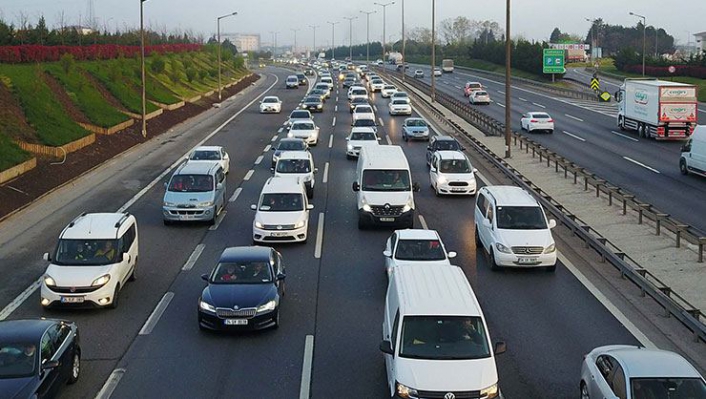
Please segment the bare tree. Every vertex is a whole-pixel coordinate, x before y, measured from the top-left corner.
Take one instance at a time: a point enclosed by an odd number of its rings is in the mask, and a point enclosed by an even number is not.
[[[427,28],[420,27],[416,27],[411,29],[407,36],[408,40],[414,41],[425,44],[430,44],[432,35],[431,34],[431,29]]]
[[[61,44],[65,46],[65,35],[67,27],[67,19],[65,13],[63,10],[58,13],[56,18],[57,20],[57,30],[59,34]]]
[[[441,25],[440,30],[444,38],[444,41],[448,44],[460,44],[469,40],[472,39],[473,32],[472,27],[472,21],[463,16],[458,16],[452,19],[450,18],[441,21]]]
[[[29,17],[24,11],[20,11],[17,15],[18,22],[19,28],[17,32],[17,36],[20,40],[20,44],[24,44],[27,37],[29,26]]]

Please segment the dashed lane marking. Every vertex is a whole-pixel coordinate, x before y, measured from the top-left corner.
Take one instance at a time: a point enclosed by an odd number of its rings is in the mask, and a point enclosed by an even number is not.
[[[623,158],[628,161],[642,167],[655,173],[660,174],[661,172],[656,169],[649,166],[645,164],[631,158],[624,156]]]
[[[139,333],[139,335],[149,335],[153,330],[161,317],[167,308],[174,296],[174,292],[166,292],[151,314],[142,328]]]
[[[229,200],[230,204],[231,203],[235,202],[241,193],[242,192],[242,188],[240,187],[238,188],[237,188],[232,196]]]
[[[243,179],[244,181],[248,181],[253,175],[254,174],[254,170],[250,169],[246,174]]]
[[[618,132],[612,131],[611,132],[611,133],[618,136],[635,142],[639,142],[639,140],[635,138],[629,136]]]
[[[566,131],[562,131],[562,133],[576,139],[581,141],[584,142],[587,140],[579,136]]]
[[[188,259],[182,268],[182,271],[187,271],[191,270],[203,252],[205,248],[205,244],[201,243],[196,246]]]

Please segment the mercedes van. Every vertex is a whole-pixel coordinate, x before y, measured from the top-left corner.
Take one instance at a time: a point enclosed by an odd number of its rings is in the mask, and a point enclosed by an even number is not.
[[[696,127],[693,133],[686,143],[682,146],[679,166],[682,174],[694,173],[702,176],[706,176],[706,126],[702,125]]]

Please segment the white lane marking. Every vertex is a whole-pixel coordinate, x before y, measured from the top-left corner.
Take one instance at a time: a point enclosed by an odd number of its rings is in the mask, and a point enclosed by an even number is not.
[[[279,133],[283,133],[282,132],[284,128],[282,127],[280,127],[277,132]]]
[[[699,108],[698,109],[699,112],[703,112],[706,113],[706,110]]]
[[[334,108],[334,111],[337,112],[338,112],[338,108],[337,104]]]
[[[303,356],[302,374],[299,399],[310,399],[310,387],[311,381],[313,360],[314,340],[314,335],[307,335],[305,339],[304,358]]]
[[[241,193],[242,192],[242,188],[240,187],[238,188],[237,188],[232,196],[229,200],[230,204],[231,203],[235,202]]]
[[[505,108],[505,105],[501,103],[497,102],[495,102],[496,104],[504,108]]]
[[[192,269],[195,264],[205,248],[205,244],[202,243],[197,245],[190,256],[187,261],[182,268],[182,271],[188,271]]]
[[[35,281],[4,308],[0,312],[0,321],[4,320],[21,305],[28,298],[33,295],[36,290],[40,288],[42,281],[42,276],[39,279]]]
[[[518,97],[519,100],[524,102],[528,102],[528,100],[524,98],[520,97]]]
[[[659,174],[662,173],[658,171],[658,170],[651,167],[638,161],[628,157],[624,156],[623,157],[624,159],[630,162],[640,166],[649,170],[655,173]]]
[[[583,142],[584,142],[587,140],[581,137],[566,131],[563,131],[561,132],[567,135]]]
[[[385,138],[388,144],[388,145],[392,145],[392,141],[389,135],[386,135]]]
[[[333,138],[334,138],[333,134],[332,134],[329,139],[328,148],[332,148],[333,144]]]
[[[428,230],[428,225],[424,217],[420,214],[418,216],[420,223],[421,224],[423,229]]]
[[[326,184],[328,180],[329,166],[329,162],[326,162],[325,164],[323,176],[322,181],[322,183]]]
[[[148,318],[141,330],[140,329],[139,335],[149,335],[153,330],[174,296],[174,292],[166,292],[162,298]]]
[[[109,399],[127,370],[123,368],[115,368],[108,378],[101,389],[95,397],[95,399]]]
[[[224,210],[217,216],[215,224],[209,227],[209,229],[210,231],[214,231],[218,229],[221,223],[224,219],[227,213],[228,212]]]
[[[336,123],[336,118],[334,115],[332,123],[332,127],[335,127]]]
[[[316,242],[315,251],[314,257],[318,259],[321,258],[323,240],[324,236],[324,212],[319,213]]]
[[[271,140],[271,142],[273,142],[277,140],[278,138],[278,136],[276,135],[274,135]]]
[[[541,108],[546,108],[546,106],[544,106],[544,105],[533,102],[532,103],[532,104]]]
[[[457,85],[453,86],[457,89],[462,89],[462,87]]]
[[[262,161],[264,157],[263,155],[260,155],[256,160],[254,163],[255,165],[259,165]]]
[[[339,98],[338,95],[336,98],[336,102],[339,102]]]
[[[272,147],[271,144],[269,144],[264,148],[263,152],[265,153],[271,150]]]
[[[373,108],[375,112],[378,112],[378,110],[376,106],[377,105],[373,105]]]
[[[621,324],[640,342],[646,347],[651,348],[656,348],[656,345],[643,334],[612,302],[593,284],[579,271],[577,267],[570,262],[561,252],[558,252],[558,258],[560,261],[574,276]]]
[[[584,120],[580,118],[573,116],[569,114],[565,114],[566,117],[576,120],[580,122],[584,122]]]
[[[499,93],[503,95],[505,94],[505,92],[500,90],[498,90],[498,94]]]
[[[254,174],[254,170],[250,169],[246,174],[243,179],[244,181],[248,181],[252,176]]]
[[[380,126],[384,126],[384,122],[380,116],[379,119]]]
[[[628,139],[637,142],[639,142],[639,140],[635,138],[631,137],[621,133],[613,131],[611,131],[612,134]]]

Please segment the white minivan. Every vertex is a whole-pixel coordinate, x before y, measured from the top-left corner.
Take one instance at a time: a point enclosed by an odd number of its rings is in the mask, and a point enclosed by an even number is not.
[[[408,265],[397,269],[392,275],[386,295],[380,350],[384,353],[388,389],[393,398],[476,398],[491,399],[500,397],[495,355],[505,352],[505,344],[499,341],[493,348],[484,315],[473,291],[462,270],[458,266],[430,267],[423,265]]]
[[[681,150],[680,162],[679,166],[682,174],[692,173],[706,176],[706,126],[702,125],[696,127],[693,133],[689,139],[684,145]]]
[[[314,206],[308,203],[304,184],[300,178],[282,177],[271,177],[266,182],[262,189],[258,203],[250,206],[256,212],[253,223],[253,243],[290,242],[298,242],[305,243],[307,239],[309,212]]]

